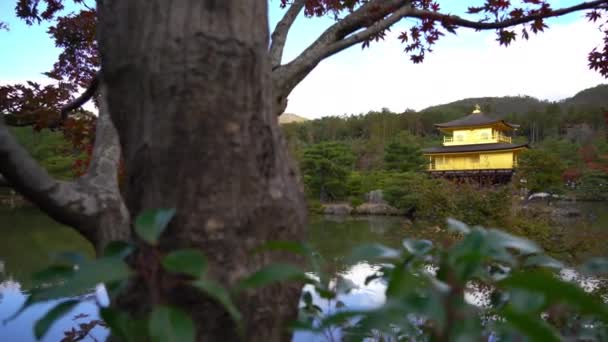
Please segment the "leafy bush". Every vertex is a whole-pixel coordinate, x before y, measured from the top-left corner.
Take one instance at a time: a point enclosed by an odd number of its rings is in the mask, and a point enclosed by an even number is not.
[[[336,301],[339,294],[350,292],[355,284],[327,272],[322,257],[304,244],[293,242],[267,242],[259,251],[279,251],[300,254],[307,258],[312,276],[296,266],[287,264],[271,264],[241,278],[231,290],[222,287],[207,275],[207,260],[199,250],[185,249],[162,254],[156,242],[174,215],[173,209],[142,212],[136,219],[135,230],[143,243],[137,248],[151,249],[149,262],[158,264],[140,273],[126,265],[124,259],[135,251],[135,246],[122,242],[114,242],[107,247],[103,258],[91,262],[73,254],[65,254],[59,263],[34,276],[43,286],[36,288],[16,316],[35,303],[85,292],[100,282],[105,283],[112,296],[116,296],[130,277],[150,277],[150,282],[159,277],[154,271],[177,275],[200,293],[219,303],[232,318],[242,335],[246,336],[241,315],[231,299],[241,291],[253,290],[283,281],[302,281],[308,284],[303,294],[300,318],[292,326],[296,329],[317,333],[340,330],[344,340],[362,341],[368,338],[379,340],[418,340],[467,341],[494,336],[502,340],[556,341],[580,338],[603,341],[608,337],[608,306],[598,297],[559,277],[563,264],[547,255],[533,242],[493,229],[470,227],[459,221],[449,220],[448,225],[456,239],[453,244],[435,246],[431,241],[407,239],[396,249],[377,244],[364,245],[355,249],[348,258],[349,262],[373,261],[383,266],[376,272],[367,277],[366,283],[378,278],[387,284],[386,301],[382,306],[369,310],[352,310],[336,302],[336,310],[328,314],[314,301],[312,291],[323,301]],[[179,308],[156,303],[143,320],[134,320],[128,313],[111,308],[100,308],[101,316],[113,335],[125,341],[153,340],[157,341],[178,340],[182,342],[195,341],[195,325],[190,316]],[[68,299],[51,308],[35,325],[35,335],[40,339],[61,318],[79,303],[79,299]],[[594,259],[578,268],[581,273],[593,275],[608,273],[608,259]],[[481,293],[485,300],[476,302],[465,299],[472,290]]]
[[[481,188],[475,185],[463,184],[457,184],[441,179],[429,178],[426,174],[418,173],[393,173],[387,175],[384,184],[385,197],[389,204],[398,208],[413,212],[415,217],[426,222],[437,224],[442,224],[446,217],[453,217],[474,224],[488,224],[504,226],[509,216],[511,208],[511,200],[508,187],[490,188]]]
[[[564,164],[556,154],[548,151],[536,149],[531,149],[523,152],[519,155],[518,172],[521,178],[525,179],[525,187],[532,192],[539,192],[544,191],[554,193],[560,193],[563,189],[563,182],[561,177],[565,168]]]
[[[336,303],[336,309],[329,314],[323,312],[316,304],[310,291],[304,293],[302,313],[297,325],[298,329],[329,335],[339,330],[342,340],[362,341],[368,339],[376,341],[465,341],[486,340],[491,336],[503,340],[559,341],[569,339],[605,340],[608,336],[608,306],[598,297],[588,293],[576,284],[562,280],[558,273],[563,266],[560,262],[546,255],[531,241],[513,236],[498,230],[470,227],[458,221],[451,220],[449,228],[462,238],[448,247],[435,246],[428,240],[404,240],[401,249],[394,249],[377,244],[362,246],[353,251],[351,260],[375,261],[383,265],[377,273],[368,277],[366,283],[378,278],[387,284],[386,301],[381,307],[370,310],[351,310]],[[347,293],[352,289],[348,282],[338,280],[312,281],[315,291],[322,300],[336,300],[338,294]],[[608,273],[608,260],[594,259],[579,269],[587,274]],[[465,296],[472,291],[482,294],[483,300],[469,301]],[[327,275],[318,278],[330,279]]]
[[[601,171],[591,170],[584,173],[580,179],[576,190],[577,198],[584,200],[591,200],[604,201],[608,200],[608,173]]]
[[[49,130],[42,130],[36,133],[32,128],[26,127],[24,128],[12,128],[11,131],[19,142],[30,154],[33,158],[37,161],[53,176],[57,178],[66,180],[74,177],[74,173],[72,167],[75,161],[79,156],[74,154],[70,142],[59,132],[53,132]]]

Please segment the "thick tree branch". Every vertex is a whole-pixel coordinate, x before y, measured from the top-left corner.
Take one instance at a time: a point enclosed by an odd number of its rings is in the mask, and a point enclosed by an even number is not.
[[[291,62],[273,69],[273,90],[275,98],[275,114],[280,115],[286,106],[286,98],[293,88],[325,58],[359,42],[389,27],[400,19],[396,15],[402,15],[402,12],[410,8],[410,1],[398,0],[371,0],[331,26],[320,35],[313,43]],[[350,37],[354,33],[363,29],[357,36]],[[340,44],[339,41],[347,39],[346,43]]]
[[[506,28],[530,22],[541,19],[556,17],[575,12],[590,9],[597,8],[603,5],[608,6],[608,0],[595,0],[597,1],[586,2],[570,7],[554,10],[548,13],[540,13],[533,15],[493,22],[483,22],[467,20],[459,16],[439,13],[426,10],[415,9],[407,16],[422,19],[430,19],[445,22],[452,25],[480,30],[486,30]]]
[[[96,139],[93,155],[94,159],[87,174],[81,178],[71,182],[59,181],[52,178],[26,151],[9,132],[4,123],[4,119],[0,117],[0,172],[12,187],[58,222],[74,227],[86,238],[94,244],[98,251],[113,238],[123,238],[128,235],[128,214],[122,200],[118,187],[117,171],[120,154],[117,133],[112,123],[102,94],[100,113],[97,124]]]
[[[289,31],[297,17],[304,7],[306,3],[306,0],[294,0],[294,1],[289,8],[281,20],[277,24],[271,36],[271,44],[269,52],[271,60],[271,64],[273,69],[280,66],[286,41]]]
[[[381,20],[394,11],[400,8],[409,6],[409,1],[397,0],[371,0],[328,28],[299,56],[292,63],[298,64],[304,61],[313,61],[320,62],[324,57],[324,51],[332,44],[367,26],[367,24],[371,24],[379,20]]]
[[[326,58],[338,52],[357,44],[365,41],[385,30],[389,28],[403,18],[408,16],[412,12],[412,8],[409,6],[404,6],[395,11],[385,19],[378,21],[374,24],[366,29],[356,33],[327,46],[323,51],[322,58]]]
[[[84,93],[74,100],[67,104],[61,108],[61,121],[65,121],[67,119],[69,112],[78,108],[79,108],[91,99],[96,93],[99,86],[99,76],[100,75],[96,74],[87,88]]]
[[[0,171],[13,188],[37,205],[50,216],[59,222],[72,226],[78,229],[80,233],[89,239],[94,238],[87,222],[87,218],[96,214],[96,210],[92,196],[85,192],[77,182],[64,182],[53,179],[27,152],[13,137],[4,124],[4,120],[0,118]]]

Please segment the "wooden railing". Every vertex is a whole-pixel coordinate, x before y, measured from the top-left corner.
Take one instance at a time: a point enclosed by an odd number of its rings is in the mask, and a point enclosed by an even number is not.
[[[474,139],[466,139],[455,141],[454,136],[444,136],[443,141],[444,145],[453,145],[468,144],[491,143],[500,143],[498,142],[510,143],[512,142],[512,138],[508,136],[498,133],[494,133],[490,138],[489,135],[486,139],[480,138],[475,137]]]
[[[494,133],[496,134],[493,134],[492,139],[498,142],[512,143],[512,138],[499,133],[498,134]]]

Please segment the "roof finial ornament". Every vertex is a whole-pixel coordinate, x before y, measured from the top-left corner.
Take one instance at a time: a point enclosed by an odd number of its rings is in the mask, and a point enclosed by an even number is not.
[[[475,108],[472,113],[474,114],[478,114],[481,113],[481,109],[478,103],[477,105],[476,103]]]

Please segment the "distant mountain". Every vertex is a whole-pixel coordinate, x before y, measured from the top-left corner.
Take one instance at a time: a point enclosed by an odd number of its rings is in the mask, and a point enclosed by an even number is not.
[[[305,118],[291,113],[285,113],[280,116],[279,117],[279,124],[296,123],[308,121],[309,120]]]
[[[579,106],[604,107],[608,108],[608,84],[598,85],[598,86],[586,89],[578,93],[572,97],[559,102],[561,104],[567,106],[572,106],[570,105]]]
[[[468,98],[449,103],[428,107],[421,112],[441,112],[447,114],[457,114],[461,115],[471,113],[476,104],[480,105],[483,112],[494,114],[500,117],[513,113],[520,113],[524,114],[531,111],[543,111],[548,105],[557,104],[564,108],[573,107],[594,107],[592,108],[604,107],[608,108],[608,85],[598,85],[598,86],[584,90],[569,98],[556,102],[542,100],[529,96],[481,97],[483,98]]]
[[[449,103],[426,108],[421,112],[444,112],[447,114],[454,112],[461,115],[471,113],[476,105],[480,105],[482,112],[494,114],[498,116],[503,116],[512,113],[523,113],[532,110],[542,110],[549,102],[540,100],[529,96],[506,96],[504,97],[493,97],[471,98],[464,99]]]

